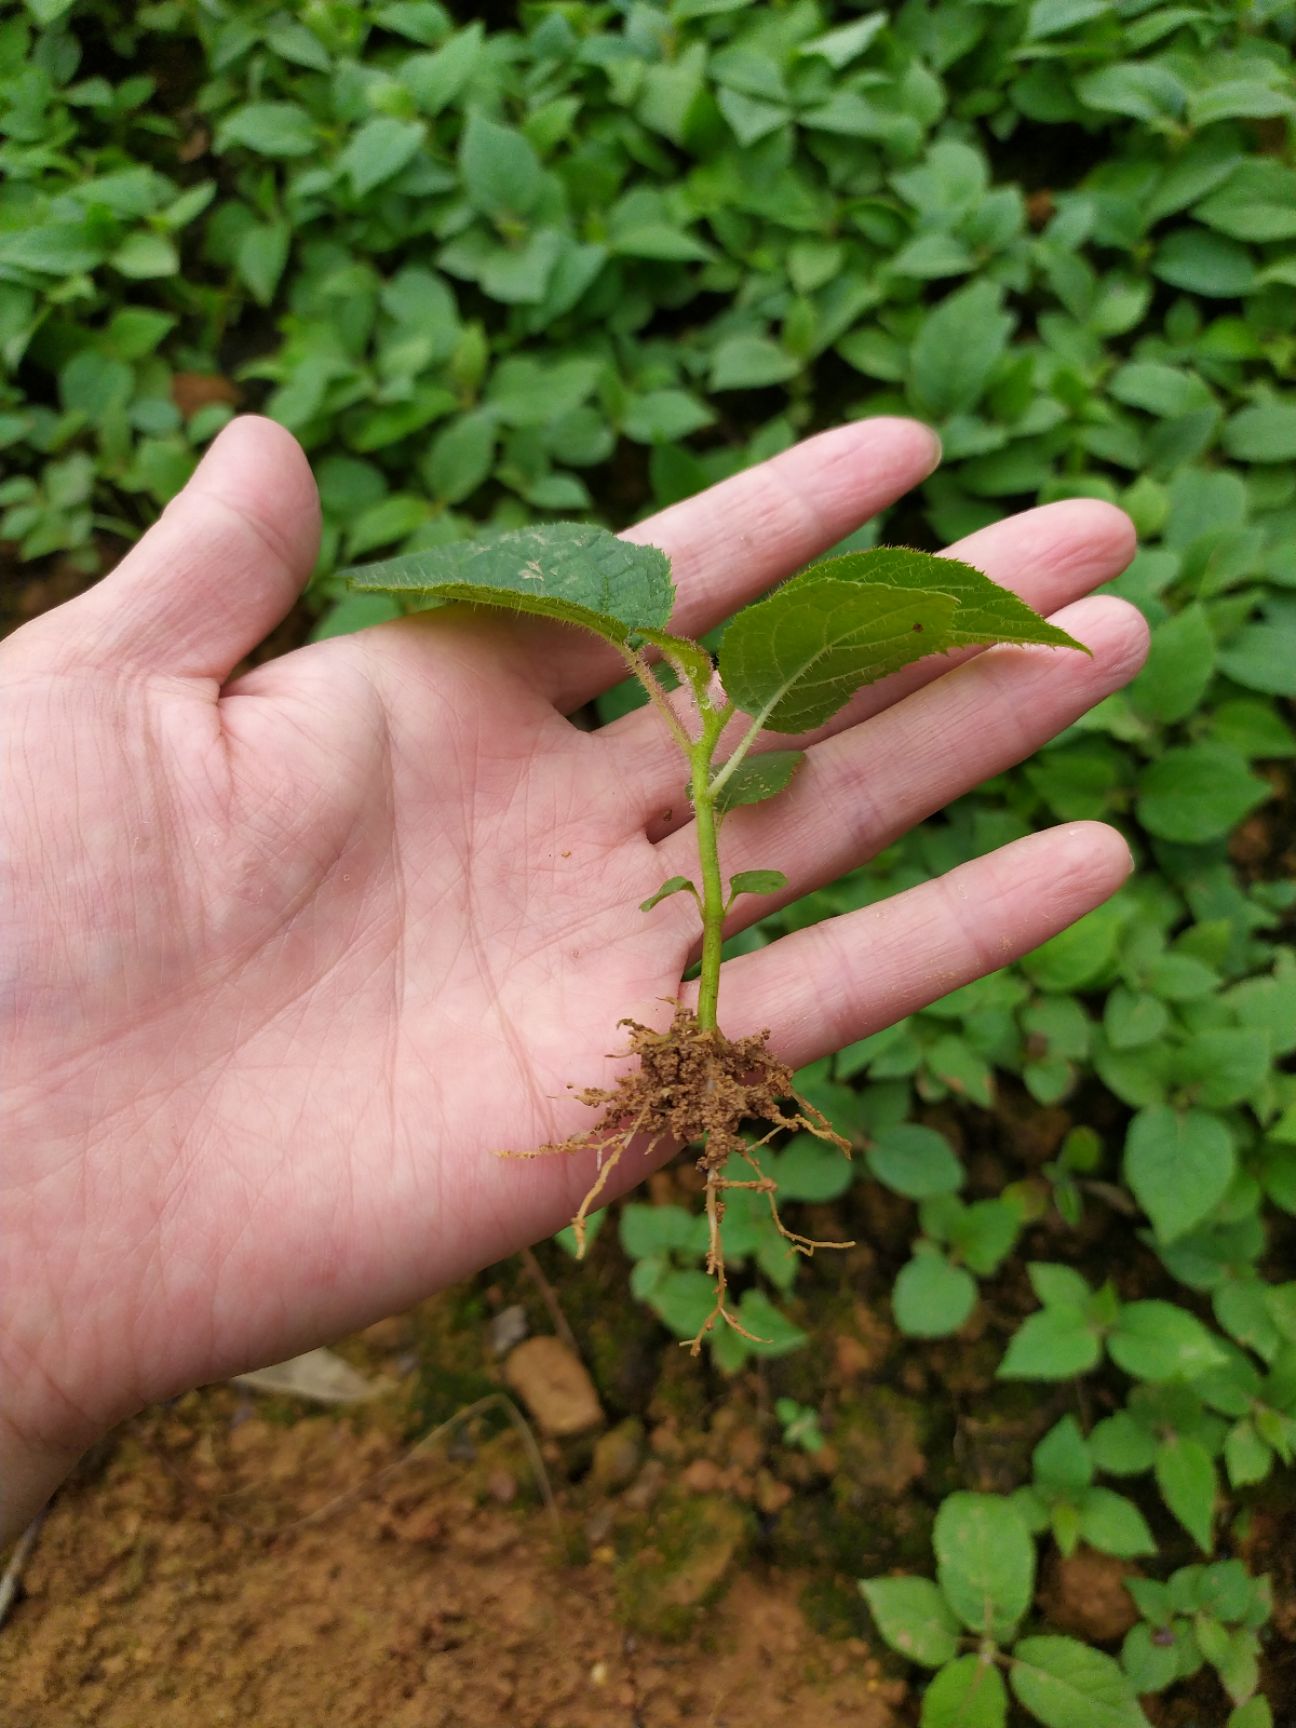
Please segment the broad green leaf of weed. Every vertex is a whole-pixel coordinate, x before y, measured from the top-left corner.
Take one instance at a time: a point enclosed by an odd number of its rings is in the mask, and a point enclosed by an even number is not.
[[[268,101],[249,104],[235,110],[217,128],[216,147],[219,151],[237,145],[258,155],[274,158],[292,158],[310,155],[319,148],[319,137],[316,125],[307,109],[297,103]]]
[[[640,912],[648,912],[663,900],[681,892],[691,892],[697,899],[697,890],[695,884],[689,879],[680,874],[667,880],[649,897],[640,904]]]
[[[1032,1464],[1037,1484],[1055,1491],[1078,1493],[1088,1487],[1093,1480],[1094,1466],[1083,1435],[1074,1417],[1066,1416],[1056,1423],[1036,1446],[1032,1455]]]
[[[1154,1468],[1157,1485],[1168,1508],[1206,1554],[1210,1554],[1213,1544],[1213,1526],[1217,1487],[1215,1467],[1208,1450],[1198,1441],[1178,1435],[1172,1435],[1158,1447]]]
[[[474,209],[490,217],[505,215],[524,216],[534,207],[542,188],[543,172],[534,148],[522,133],[500,124],[474,109],[469,115],[459,144],[459,164],[465,190]]]
[[[1064,1380],[1091,1371],[1102,1358],[1102,1342],[1085,1309],[1069,1302],[1050,1306],[1028,1317],[1015,1333],[997,1371],[999,1379]]]
[[[1003,1678],[991,1662],[973,1654],[967,1654],[948,1664],[933,1679],[923,1695],[920,1728],[1006,1728],[1009,1699]]]
[[[412,161],[424,144],[425,130],[421,122],[400,120],[390,116],[376,116],[364,124],[350,140],[339,159],[338,168],[347,175],[354,195],[359,199],[394,177]]]
[[[726,632],[720,651],[720,670],[726,691],[741,710],[776,732],[797,732],[819,725],[845,704],[857,689],[923,657],[946,641],[957,602],[935,592],[866,586],[816,575],[800,580],[740,613]]]
[[[1170,723],[1184,719],[1198,707],[1215,669],[1216,643],[1203,606],[1191,604],[1153,630],[1147,663],[1130,690],[1129,700],[1138,712],[1151,720]]]
[[[1144,1517],[1132,1501],[1107,1488],[1096,1487],[1086,1495],[1080,1511],[1080,1535],[1089,1546],[1101,1552],[1128,1559],[1157,1554],[1157,1543]]]
[[[913,1123],[900,1123],[878,1132],[868,1147],[867,1159],[870,1170],[875,1178],[892,1191],[919,1201],[938,1194],[958,1192],[964,1181],[963,1167],[945,1137],[930,1127]]]
[[[1229,1188],[1237,1168],[1231,1134],[1222,1119],[1198,1109],[1179,1111],[1156,1104],[1137,1113],[1129,1127],[1125,1151],[1125,1173],[1127,1182],[1152,1221],[1158,1240],[1168,1243],[1192,1229],[1209,1215]]]
[[[779,892],[788,886],[788,879],[783,872],[771,870],[749,870],[737,873],[731,878],[729,886],[731,903],[739,894],[765,895]]]
[[[957,1653],[960,1634],[959,1623],[938,1586],[929,1579],[918,1577],[882,1577],[860,1582],[860,1589],[887,1644],[914,1663],[937,1669],[952,1660]]]
[[[458,541],[346,572],[353,591],[419,595],[431,599],[465,601],[554,618],[588,629],[614,642],[625,643],[639,627],[665,625],[675,598],[668,558],[655,547],[633,545],[598,527],[561,523],[513,531],[478,540]]]
[[[1230,1713],[1225,1728],[1274,1728],[1274,1720],[1271,1703],[1262,1696],[1256,1696],[1243,1703]]]
[[[937,1514],[933,1536],[939,1582],[944,1595],[960,1621],[971,1633],[1004,1642],[1011,1639],[1030,1605],[1034,1590],[1036,1558],[1035,1546],[1022,1515],[1013,1502],[998,1496],[958,1491],[944,1499]]]
[[[779,1152],[762,1157],[762,1166],[770,1177],[777,1182],[779,1198],[820,1204],[838,1198],[849,1190],[855,1178],[855,1167],[837,1148],[808,1133],[796,1134]]]
[[[895,1282],[892,1299],[896,1322],[902,1332],[910,1337],[933,1338],[949,1336],[961,1328],[975,1307],[978,1292],[976,1281],[965,1268],[953,1265],[944,1255],[928,1247],[919,1249],[901,1270]]]
[[[1024,1639],[1015,1646],[1010,1674],[1011,1687],[1019,1702],[1046,1728],[1146,1728],[1147,1721],[1129,1679],[1115,1660],[1069,1637],[1042,1636]]]
[[[1268,783],[1252,773],[1245,759],[1237,752],[1219,744],[1197,743],[1168,749],[1147,767],[1140,778],[1136,810],[1146,830],[1161,839],[1199,845],[1225,837],[1236,824],[1274,794]]]
[[[971,410],[980,400],[1001,357],[1005,354],[1014,320],[1003,309],[1002,290],[989,280],[978,280],[946,297],[925,318],[910,354],[910,378],[919,405],[940,416]]]
[[[824,560],[813,567],[813,577],[884,585],[910,592],[936,591],[952,597],[958,606],[941,651],[950,646],[1000,643],[1039,644],[1089,651],[1066,632],[1048,623],[1014,594],[966,563],[905,548],[880,547]],[[807,579],[800,576],[789,587]]]
[[[1222,1366],[1226,1359],[1223,1347],[1200,1320],[1186,1310],[1168,1302],[1155,1299],[1124,1304],[1107,1343],[1112,1360],[1130,1376],[1153,1383],[1181,1378],[1189,1379]]]

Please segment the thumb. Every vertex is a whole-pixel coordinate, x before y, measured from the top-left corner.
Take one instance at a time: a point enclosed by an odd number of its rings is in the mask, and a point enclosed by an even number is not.
[[[249,415],[233,421],[219,433],[183,491],[168,505],[159,521],[101,583],[47,617],[49,629],[63,631],[62,650],[72,647],[79,662],[219,681],[287,615],[309,576],[319,545],[319,499],[307,459],[293,435],[269,419]]]

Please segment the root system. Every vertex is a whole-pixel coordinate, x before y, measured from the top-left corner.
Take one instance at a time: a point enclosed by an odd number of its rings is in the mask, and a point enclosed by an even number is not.
[[[699,1023],[693,1011],[677,1005],[670,1027],[663,1033],[629,1019],[618,1023],[630,1030],[629,1054],[639,1061],[609,1088],[586,1088],[576,1093],[581,1102],[601,1112],[596,1123],[567,1139],[512,1156],[532,1157],[594,1151],[600,1163],[597,1176],[572,1222],[580,1254],[584,1253],[586,1225],[621,1158],[637,1143],[648,1158],[664,1145],[701,1144],[696,1166],[705,1174],[709,1236],[707,1271],[715,1280],[714,1307],[690,1344],[696,1355],[705,1336],[721,1321],[756,1343],[765,1342],[746,1330],[728,1307],[722,1228],[727,1190],[742,1189],[767,1194],[774,1225],[793,1251],[808,1255],[818,1248],[844,1248],[851,1243],[817,1241],[786,1228],[777,1209],[777,1183],[762,1171],[756,1152],[786,1130],[804,1130],[850,1154],[850,1145],[794,1087],[792,1070],[769,1051],[769,1030],[734,1041]],[[724,1174],[735,1157],[751,1170],[751,1177],[738,1181]]]

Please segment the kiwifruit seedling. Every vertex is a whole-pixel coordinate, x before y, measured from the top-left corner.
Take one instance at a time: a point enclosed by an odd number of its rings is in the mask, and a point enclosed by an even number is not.
[[[722,1233],[726,1191],[740,1187],[767,1195],[775,1224],[793,1251],[809,1254],[822,1245],[787,1228],[779,1215],[775,1183],[761,1169],[759,1150],[785,1131],[800,1128],[850,1153],[850,1145],[795,1088],[791,1070],[770,1050],[768,1031],[731,1041],[718,1023],[723,929],[728,910],[743,893],[776,893],[789,885],[777,869],[738,872],[726,884],[718,850],[723,821],[730,810],[778,796],[789,786],[805,756],[803,750],[766,747],[767,734],[802,734],[826,723],[859,688],[931,655],[993,642],[1083,647],[965,562],[897,547],[847,553],[817,562],[730,620],[715,658],[700,642],[667,632],[675,597],[668,557],[654,546],[633,544],[591,525],[555,523],[442,545],[347,572],[353,590],[393,595],[417,606],[456,601],[540,615],[592,632],[615,647],[678,745],[687,777],[698,856],[697,880],[674,876],[641,905],[644,915],[670,894],[692,894],[701,918],[701,958],[695,1008],[679,1003],[665,1032],[626,1019],[634,1065],[611,1086],[581,1089],[576,1096],[599,1114],[593,1124],[563,1141],[511,1156],[598,1152],[598,1174],[572,1224],[582,1253],[587,1221],[619,1163],[633,1146],[650,1155],[664,1145],[699,1145],[709,1227],[707,1269],[714,1282],[714,1306],[691,1344],[694,1352],[718,1323],[751,1337],[728,1304]],[[682,715],[668,699],[661,669],[671,667],[686,697]],[[721,743],[738,715],[747,722],[730,748]]]

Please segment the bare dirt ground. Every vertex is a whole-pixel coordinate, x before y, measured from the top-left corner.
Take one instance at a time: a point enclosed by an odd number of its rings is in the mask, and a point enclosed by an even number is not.
[[[24,1579],[24,1595],[0,1635],[0,1683],[4,1728],[194,1728],[253,1723],[262,1728],[677,1728],[783,1728],[788,1721],[811,1721],[825,1728],[888,1728],[903,1691],[858,1639],[831,1641],[811,1631],[799,1609],[799,1576],[748,1566],[681,1643],[626,1632],[619,1616],[615,1546],[587,1542],[578,1510],[562,1505],[562,1542],[534,1491],[523,1450],[507,1432],[475,1449],[471,1460],[423,1452],[361,1499],[317,1523],[267,1539],[222,1519],[222,1506],[259,1525],[285,1521],[357,1486],[406,1449],[377,1417],[266,1418],[230,1389],[213,1389],[143,1418],[55,1501]]]

